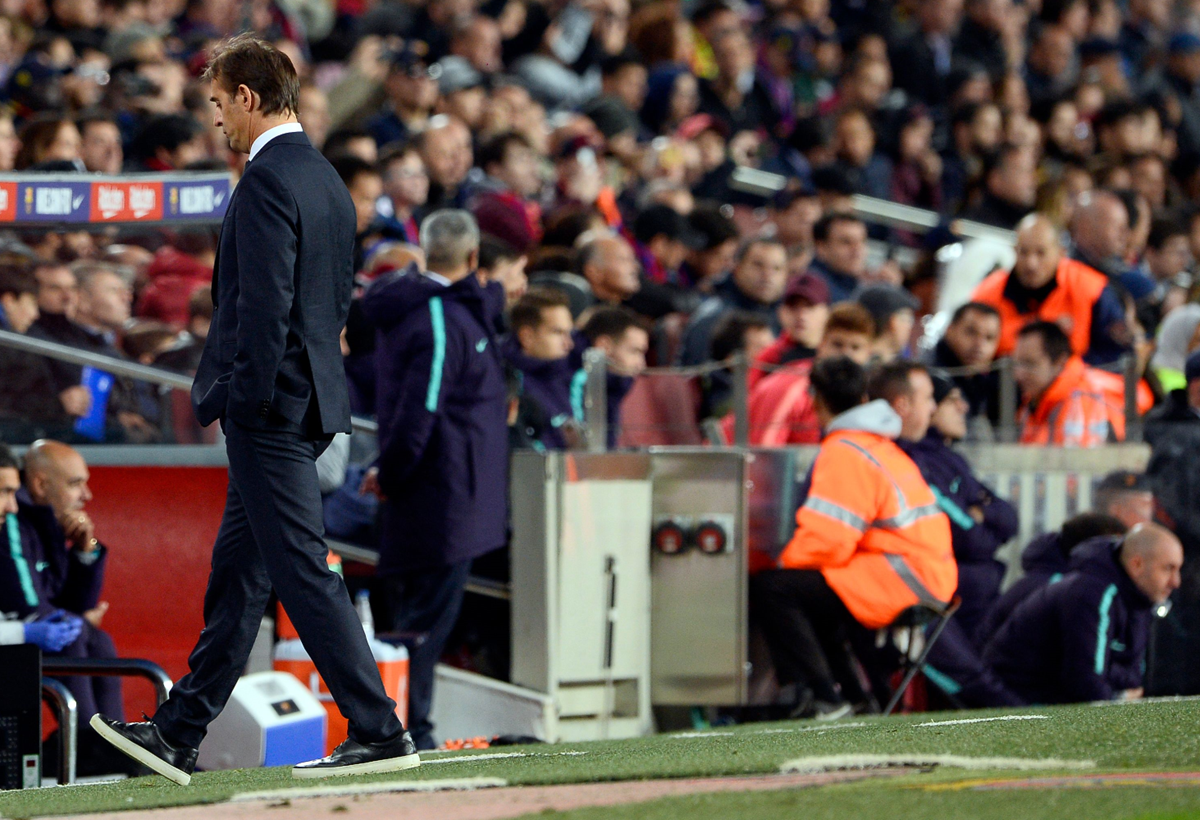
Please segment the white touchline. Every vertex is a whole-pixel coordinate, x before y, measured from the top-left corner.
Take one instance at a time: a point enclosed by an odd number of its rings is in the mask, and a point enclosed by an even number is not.
[[[230,802],[285,800],[299,798],[333,797],[396,792],[417,792],[478,789],[503,787],[508,785],[504,779],[490,777],[434,780],[418,780],[341,784],[316,787],[300,787],[252,792],[239,793],[230,798]]]
[[[945,721],[935,721],[917,724],[918,727],[928,727],[972,724],[992,722],[1014,721],[1037,720],[1047,720],[1049,716],[1039,715],[1009,715],[1003,716],[982,718],[949,720]]]
[[[476,755],[464,755],[456,757],[450,757],[433,760],[422,760],[422,766],[450,763],[456,763],[500,759],[536,757],[563,756],[579,756],[589,754],[583,751],[563,751],[565,752],[542,753],[527,753],[523,752],[495,753]]]
[[[781,769],[781,773],[817,773],[829,771],[866,769],[893,766],[912,766],[916,767],[943,766],[968,769],[1052,770],[1061,769],[1088,769],[1096,767],[1095,761],[1079,760],[979,757],[948,755],[899,753],[890,755],[880,754],[843,755],[801,758],[784,763]]]

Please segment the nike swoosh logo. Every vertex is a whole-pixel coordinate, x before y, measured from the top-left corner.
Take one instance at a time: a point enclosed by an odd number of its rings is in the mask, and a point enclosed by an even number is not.
[[[83,195],[78,195],[80,196],[75,197],[73,201],[72,210],[78,209],[83,201],[84,197]]]
[[[48,566],[48,562],[44,561],[37,561],[35,567],[36,567],[36,571],[41,572],[45,570]]]
[[[482,353],[486,348],[488,343],[488,339],[481,339],[475,346],[476,351]]]
[[[220,206],[225,196],[225,192],[220,192],[215,195],[214,202],[215,206]]]

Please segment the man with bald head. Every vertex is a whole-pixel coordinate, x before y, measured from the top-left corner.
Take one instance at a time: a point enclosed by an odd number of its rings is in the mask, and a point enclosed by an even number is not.
[[[640,265],[633,249],[627,241],[616,233],[605,232],[585,240],[579,249],[576,266],[579,272],[588,282],[597,301],[615,306],[635,295],[641,289]]]
[[[108,604],[100,599],[108,549],[96,538],[94,524],[84,508],[92,496],[88,485],[89,473],[83,457],[71,447],[53,440],[40,440],[31,445],[24,458],[24,482],[16,494],[16,541],[0,552],[0,612],[12,612],[22,619],[50,620],[62,610],[83,618],[77,639],[47,653],[66,658],[114,658],[117,654],[111,637],[99,628]],[[86,721],[95,713],[123,714],[120,678],[96,677],[62,678],[77,700],[80,717],[80,774],[96,774],[130,770],[127,761],[111,753],[86,727]]]
[[[1091,539],[1071,553],[1071,570],[1058,582],[1045,587],[1022,602],[1001,625],[985,649],[984,659],[1009,688],[1031,704],[1101,701],[1142,697],[1147,646],[1153,613],[1180,586],[1183,549],[1178,537],[1161,526],[1151,523],[1135,525],[1124,537]]]
[[[1077,202],[1069,226],[1074,258],[1109,277],[1116,277],[1126,272],[1124,257],[1128,249],[1132,220],[1124,203],[1115,193],[1104,190],[1082,192]]]
[[[1025,217],[1017,226],[1016,262],[1011,271],[999,270],[990,274],[978,287],[971,300],[993,306],[1001,316],[1001,333],[996,353],[997,357],[1012,355],[1018,333],[1028,323],[1038,320],[1049,321],[1060,325],[1070,340],[1072,352],[1091,364],[1102,364],[1113,361],[1128,347],[1123,305],[1104,275],[1083,263],[1066,256],[1057,227],[1044,215],[1036,213]]]

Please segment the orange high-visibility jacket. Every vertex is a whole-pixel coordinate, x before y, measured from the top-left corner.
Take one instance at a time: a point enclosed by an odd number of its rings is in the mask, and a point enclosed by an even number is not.
[[[1014,349],[1019,331],[1033,320],[1043,320],[1058,323],[1063,326],[1070,340],[1072,351],[1078,355],[1084,354],[1090,345],[1092,312],[1108,281],[1104,275],[1087,265],[1064,257],[1059,263],[1056,273],[1056,286],[1034,313],[1026,313],[1003,295],[1011,273],[1007,271],[996,271],[984,279],[973,294],[973,300],[994,306],[1000,314],[1001,320],[1000,337],[996,353],[997,357],[1010,355]]]
[[[899,419],[885,401],[874,401],[841,415],[832,421],[813,467],[809,495],[797,515],[797,530],[779,558],[783,568],[817,569],[859,623],[872,630],[889,625],[904,610],[922,601],[939,607],[949,601],[957,586],[957,567],[953,556],[949,522],[915,464],[891,439],[899,433]]]
[[[1073,356],[1032,408],[1027,402],[1021,413],[1021,443],[1078,447],[1090,447],[1125,439],[1124,408],[1110,396],[1111,375],[1087,366],[1078,356]]]

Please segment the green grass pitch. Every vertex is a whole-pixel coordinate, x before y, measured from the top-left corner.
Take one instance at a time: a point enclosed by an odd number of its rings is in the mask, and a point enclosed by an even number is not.
[[[515,785],[528,785],[775,773],[786,761],[813,756],[884,754],[928,754],[1093,762],[1098,773],[1200,772],[1200,699],[1132,704],[858,718],[826,725],[803,722],[761,724],[618,741],[494,748],[486,751],[433,754],[419,770],[354,781],[494,777]],[[941,767],[932,772],[805,789],[747,794],[729,793],[665,799],[635,806],[581,810],[561,816],[576,820],[599,818],[662,818],[736,817],[740,820],[796,816],[844,820],[909,817],[1048,818],[1063,820],[1082,818],[1200,817],[1200,787],[1139,786],[1055,787],[1015,790],[977,790],[966,781],[1054,776],[1055,772],[971,771]],[[320,781],[295,781],[286,768],[198,773],[186,789],[156,777],[105,784],[0,793],[0,817],[17,818],[221,802],[243,792],[322,785]],[[1007,715],[1034,716],[1030,719],[972,722]]]

